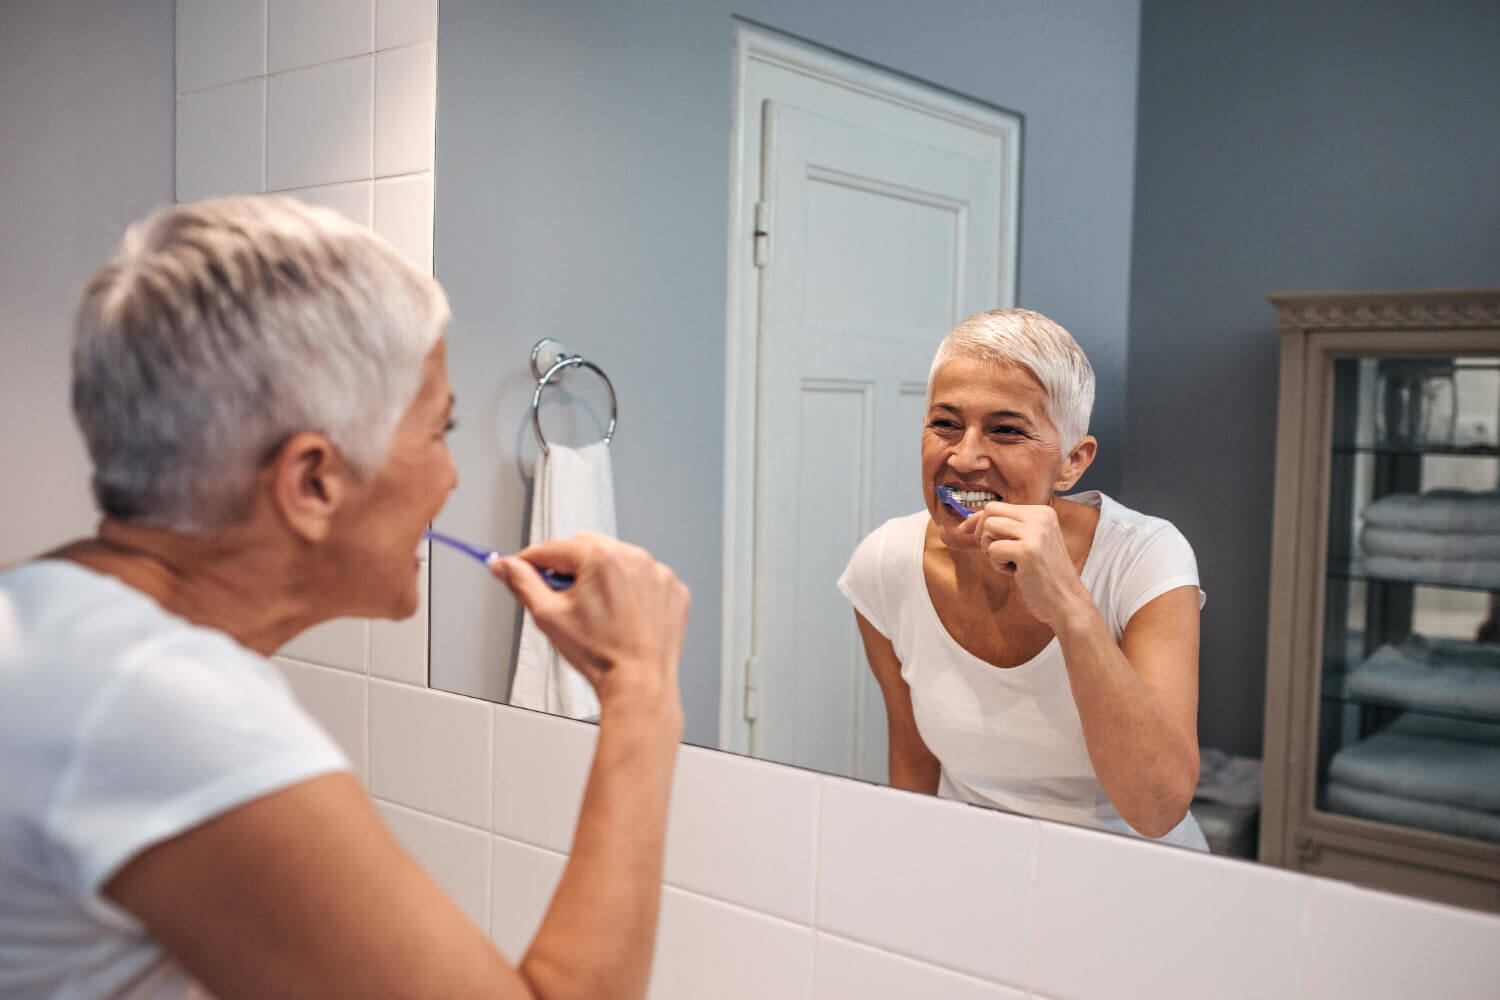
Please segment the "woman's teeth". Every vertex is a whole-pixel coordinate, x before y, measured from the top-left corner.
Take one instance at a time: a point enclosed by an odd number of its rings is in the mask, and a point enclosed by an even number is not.
[[[972,509],[976,509],[988,503],[997,501],[1001,499],[999,495],[989,491],[967,491],[955,489],[949,489],[953,498],[963,505]]]

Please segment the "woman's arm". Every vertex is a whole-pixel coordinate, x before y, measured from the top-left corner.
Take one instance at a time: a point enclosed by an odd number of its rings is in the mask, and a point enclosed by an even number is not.
[[[1186,814],[1197,782],[1199,764],[1196,733],[1199,612],[1197,587],[1182,587],[1162,594],[1137,611],[1127,624],[1118,645],[1070,559],[1053,507],[992,503],[965,524],[995,568],[1012,576],[1030,612],[1051,627],[1059,639],[1090,760],[1104,791],[1125,822],[1148,838],[1166,835]]]
[[[667,802],[682,717],[677,691],[677,663],[688,604],[686,588],[641,550],[600,538],[549,543],[526,556],[578,577],[573,589],[554,595],[531,570],[511,559],[495,570],[532,609],[540,627],[600,691],[601,724],[571,854],[550,907],[518,969],[509,965],[388,833],[361,787],[346,773],[311,779],[245,804],[137,855],[104,888],[105,895],[138,917],[156,938],[221,1000],[274,996],[290,998],[640,998],[646,991],[656,930]]]
[[[1149,602],[1130,619],[1118,646],[1092,600],[1057,630],[1091,762],[1105,792],[1123,819],[1134,829],[1148,837],[1163,837],[1187,814],[1198,778],[1199,763],[1196,733],[1199,614],[1197,587],[1175,588]]]
[[[891,642],[856,610],[855,614],[870,666],[881,689],[886,708],[889,735],[888,740],[889,783],[892,787],[932,794],[937,792],[940,774],[940,763],[924,742],[916,726],[909,687],[900,674],[901,665]]]

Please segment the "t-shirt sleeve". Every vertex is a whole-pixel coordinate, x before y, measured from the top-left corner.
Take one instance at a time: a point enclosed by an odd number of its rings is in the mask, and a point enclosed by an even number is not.
[[[99,890],[123,865],[145,849],[259,797],[322,774],[349,769],[349,760],[323,729],[300,708],[288,686],[269,662],[226,641],[145,653],[98,695],[83,720],[73,754],[59,777],[46,818],[51,841],[58,851],[63,877],[91,910],[113,918],[119,913],[99,896]]]
[[[1198,588],[1200,610],[1207,598],[1200,586],[1196,558],[1188,540],[1170,522],[1158,521],[1138,542],[1122,575],[1116,605],[1121,629],[1146,604],[1169,591],[1186,586]]]
[[[887,528],[883,526],[865,537],[856,548],[838,582],[838,587],[859,613],[884,636],[891,638],[894,625],[884,592],[881,565]]]

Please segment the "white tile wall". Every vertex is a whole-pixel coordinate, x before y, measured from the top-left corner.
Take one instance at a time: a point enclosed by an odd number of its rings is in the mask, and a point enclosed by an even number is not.
[[[269,190],[277,190],[331,183],[372,175],[373,126],[372,121],[374,60],[369,56],[306,68],[270,77],[267,82],[266,150],[266,177]]]
[[[715,1000],[804,1000],[811,996],[815,936],[811,928],[669,887],[663,890],[656,955],[648,1000],[699,1000],[711,997]]]
[[[674,783],[665,861],[665,876],[667,883],[808,925],[813,922],[816,845],[820,785],[817,776],[750,759],[684,746],[680,752]]]
[[[374,186],[374,228],[418,267],[431,274],[433,267],[433,176],[430,172],[378,179]]]
[[[376,59],[375,170],[381,176],[433,170],[434,152],[436,88],[436,45],[430,41],[380,53]]]
[[[286,190],[282,193],[308,203],[333,209],[352,221],[368,227],[373,225],[374,182],[366,180]]]
[[[1034,821],[854,782],[824,779],[818,865],[818,927],[842,936],[1007,984],[1025,983],[1033,936],[1033,872],[1038,824]]]
[[[931,997],[946,1000],[1025,1000],[1027,994],[976,978],[955,973],[820,932],[818,936],[813,1000],[906,1000]]]
[[[1305,907],[1306,879],[1292,874],[1109,834],[1040,823],[1037,872],[1036,969],[1028,984],[1052,996],[1077,1000],[1112,1000],[1126,994],[1247,1000],[1298,995],[1303,959],[1302,913]]]
[[[915,996],[975,1000],[1220,997],[1353,998],[1491,996],[1500,977],[1500,918],[1407,900],[1253,866],[1030,821],[688,748],[681,755],[674,793],[653,1000],[756,997],[878,1000]],[[370,223],[415,260],[430,268],[437,0],[270,0],[178,0],[178,194],[180,199],[237,191],[288,190]],[[356,757],[392,829],[503,952],[518,959],[533,934],[562,870],[595,738],[593,727],[426,690],[426,610],[414,623],[332,623],[287,647],[282,665],[300,698]]]
[[[369,786],[373,794],[383,799],[483,829],[489,829],[491,811],[492,707],[473,699],[380,680],[371,680],[369,698]]]
[[[329,62],[373,51],[375,0],[270,0],[268,11],[266,57],[268,71],[272,73]]]
[[[176,109],[176,195],[181,202],[210,196],[245,192],[259,192],[265,190],[265,79],[255,79],[180,95]]]

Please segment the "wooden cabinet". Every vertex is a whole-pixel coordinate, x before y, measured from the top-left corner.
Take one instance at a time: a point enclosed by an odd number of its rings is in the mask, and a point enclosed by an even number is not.
[[[1282,340],[1268,647],[1261,861],[1453,904],[1500,910],[1500,549],[1500,289],[1472,291],[1272,294]]]

